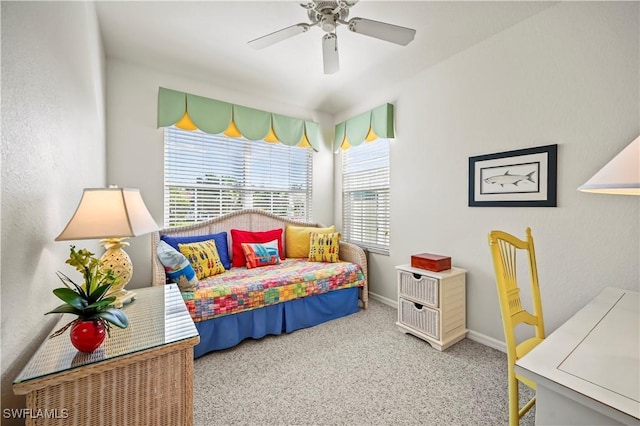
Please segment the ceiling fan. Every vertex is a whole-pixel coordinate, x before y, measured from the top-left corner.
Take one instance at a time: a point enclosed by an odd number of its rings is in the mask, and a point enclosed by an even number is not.
[[[347,1],[343,0],[335,1],[323,1],[313,0],[299,5],[308,10],[307,14],[310,22],[296,24],[255,39],[248,42],[250,46],[256,49],[261,49],[307,31],[314,26],[318,26],[327,33],[322,38],[324,74],[333,74],[339,70],[339,61],[336,29],[339,24],[345,25],[350,31],[405,46],[414,39],[416,30],[387,23],[356,17],[347,20],[350,8],[354,6],[358,0]]]

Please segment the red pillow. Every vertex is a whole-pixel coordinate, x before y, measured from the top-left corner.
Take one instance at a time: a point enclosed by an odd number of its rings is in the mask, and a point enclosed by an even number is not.
[[[241,267],[246,265],[246,259],[242,247],[242,243],[266,243],[278,239],[278,249],[281,259],[285,261],[285,256],[283,248],[282,236],[283,230],[281,229],[276,229],[260,232],[254,232],[235,229],[231,229],[232,249],[232,267]]]

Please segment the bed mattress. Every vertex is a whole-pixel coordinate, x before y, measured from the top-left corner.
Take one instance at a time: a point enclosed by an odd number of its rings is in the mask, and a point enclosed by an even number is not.
[[[244,268],[234,268],[221,274],[200,281],[197,289],[181,293],[194,322],[198,322],[222,316],[251,310],[313,295],[321,294],[340,289],[363,286],[365,282],[363,272],[359,265],[347,262],[328,263],[322,262],[310,262],[306,259],[286,259],[279,264],[250,269]]]

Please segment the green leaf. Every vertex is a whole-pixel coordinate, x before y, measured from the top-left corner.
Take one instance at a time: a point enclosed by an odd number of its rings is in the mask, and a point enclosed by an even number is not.
[[[63,301],[72,306],[80,310],[86,307],[86,300],[80,295],[76,292],[68,288],[58,288],[53,290],[54,294]]]
[[[108,309],[95,313],[89,318],[101,318],[116,326],[120,328],[126,328],[129,323],[128,318],[124,312],[119,309],[115,308],[108,308]]]
[[[77,286],[71,279],[61,272],[57,270],[56,274],[61,281],[66,287],[71,289],[72,287],[72,285],[77,287]]]
[[[92,296],[94,292],[98,286],[98,272],[97,267],[93,266],[88,268],[87,267],[86,283],[88,288],[87,293],[88,296]]]
[[[77,292],[84,298],[86,298],[86,294],[81,286],[78,285],[67,276],[61,272],[58,271],[57,274],[59,278],[63,283],[68,288],[73,290],[71,286],[69,284],[76,288]]]
[[[102,266],[100,270],[102,274],[100,282],[103,283],[111,283],[112,286],[116,285],[121,281],[121,277],[117,277],[112,269],[102,269]]]
[[[101,299],[107,292],[111,287],[111,283],[108,283],[101,286],[100,286],[93,291],[91,295],[88,299],[89,304],[92,304]]]
[[[111,298],[106,298],[102,300],[93,303],[89,305],[85,308],[85,312],[86,311],[90,309],[95,309],[100,310],[99,308],[108,306],[115,301],[115,297],[109,297]]]
[[[67,304],[63,304],[52,310],[44,314],[59,313],[68,313],[72,314],[81,315],[83,311]]]
[[[109,301],[110,304],[114,302],[118,298],[115,296],[108,296],[110,297],[106,297],[101,300],[108,301]]]

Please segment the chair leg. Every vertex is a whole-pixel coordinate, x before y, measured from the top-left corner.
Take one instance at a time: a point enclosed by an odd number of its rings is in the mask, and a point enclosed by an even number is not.
[[[509,426],[519,426],[519,403],[518,382],[513,371],[509,371],[509,376],[508,388],[509,396]]]

